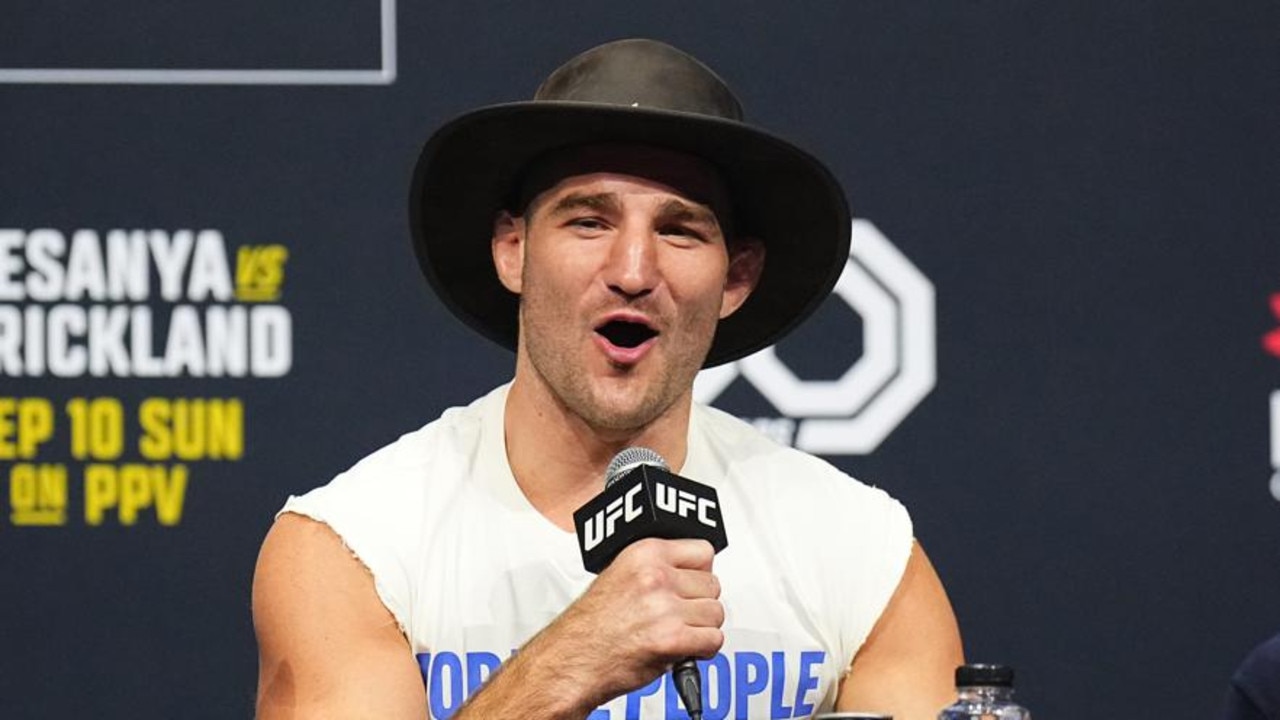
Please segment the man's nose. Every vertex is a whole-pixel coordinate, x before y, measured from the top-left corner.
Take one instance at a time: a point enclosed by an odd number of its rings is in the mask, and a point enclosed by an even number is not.
[[[648,228],[625,228],[615,236],[605,272],[605,279],[611,289],[618,293],[631,297],[637,297],[645,295],[652,291],[658,282],[656,237]]]

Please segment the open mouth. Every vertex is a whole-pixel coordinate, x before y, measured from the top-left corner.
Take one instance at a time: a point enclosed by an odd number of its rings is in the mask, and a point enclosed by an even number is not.
[[[657,331],[643,323],[618,320],[612,320],[597,328],[596,332],[602,336],[612,344],[622,348],[636,348],[648,340],[658,335]]]

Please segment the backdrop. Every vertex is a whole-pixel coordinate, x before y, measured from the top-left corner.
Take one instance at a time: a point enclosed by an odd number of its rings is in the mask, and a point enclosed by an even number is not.
[[[549,70],[584,47],[629,35],[664,39],[701,57],[737,89],[753,121],[790,137],[828,161],[856,208],[855,244],[839,289],[812,321],[778,347],[699,380],[699,395],[901,497],[950,592],[971,659],[1016,665],[1021,700],[1043,718],[1073,716],[1082,703],[1102,703],[1113,717],[1212,717],[1236,662],[1280,623],[1280,242],[1280,53],[1275,52],[1280,5],[1263,1],[1005,2],[496,2],[234,1],[13,3],[0,26],[0,488],[0,578],[0,717],[250,717],[257,664],[248,602],[257,546],[284,498],[322,483],[374,448],[507,379],[513,358],[454,322],[423,283],[409,247],[406,203],[412,162],[429,132],[451,116],[484,104],[527,98]]]

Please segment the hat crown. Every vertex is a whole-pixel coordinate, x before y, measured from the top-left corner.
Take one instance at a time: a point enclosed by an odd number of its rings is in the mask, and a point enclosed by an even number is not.
[[[647,39],[629,39],[608,43],[583,52],[556,69],[538,89],[534,97],[535,102],[578,102],[665,110],[717,117],[741,122],[743,117],[741,104],[721,78],[695,58],[667,44]]]

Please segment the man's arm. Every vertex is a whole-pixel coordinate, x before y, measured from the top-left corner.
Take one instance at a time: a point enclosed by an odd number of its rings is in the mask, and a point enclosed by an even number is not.
[[[256,716],[262,720],[311,717],[425,719],[427,703],[419,669],[395,619],[376,595],[371,575],[328,526],[289,512],[279,518],[268,533],[258,558],[253,587],[253,614],[259,649],[259,681]]]
[[[710,570],[715,551],[706,541],[647,539],[628,546],[573,604],[499,669],[454,717],[458,720],[487,720],[500,717],[557,720],[579,720],[611,698],[649,683],[679,658],[712,656],[723,643],[724,610],[718,599],[720,587]],[[391,613],[380,603],[370,575],[326,525],[286,513],[271,528],[260,555],[254,585],[254,615],[260,651],[258,717],[267,720],[300,717],[385,718],[425,718],[427,699],[417,664]]]
[[[841,684],[836,709],[891,713],[896,720],[934,720],[939,710],[954,700],[954,669],[963,662],[963,653],[956,619],[939,578],[921,547],[915,543],[902,578],[887,607],[853,661],[850,672]]]

